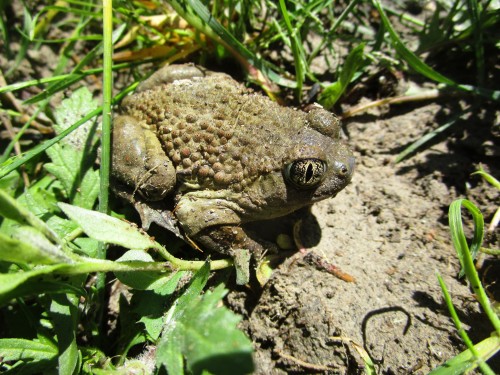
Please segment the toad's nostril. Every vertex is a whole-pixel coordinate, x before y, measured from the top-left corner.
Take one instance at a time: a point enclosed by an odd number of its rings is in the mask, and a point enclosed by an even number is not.
[[[347,163],[337,161],[334,163],[334,167],[336,171],[336,173],[340,176],[349,178],[351,177],[354,170],[355,163],[355,159],[354,157],[350,157],[347,159]]]

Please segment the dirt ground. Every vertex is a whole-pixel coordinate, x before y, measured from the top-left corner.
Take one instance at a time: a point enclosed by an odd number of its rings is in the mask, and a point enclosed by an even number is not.
[[[321,230],[321,240],[311,249],[355,278],[356,282],[348,283],[318,269],[304,258],[284,263],[273,276],[261,294],[248,301],[248,291],[233,292],[228,299],[235,310],[245,316],[243,326],[255,343],[257,374],[314,373],[361,374],[363,363],[354,345],[364,346],[381,374],[424,374],[464,349],[444,303],[436,274],[443,276],[466,328],[475,341],[488,337],[491,329],[465,283],[458,279],[459,264],[451,243],[447,222],[447,208],[456,197],[468,197],[480,207],[488,224],[498,203],[498,194],[477,177],[469,176],[478,168],[478,161],[494,175],[499,176],[498,145],[492,144],[491,123],[475,117],[476,129],[457,129],[424,151],[396,165],[394,161],[397,154],[420,134],[438,126],[436,122],[442,113],[457,110],[448,103],[430,103],[412,107],[394,108],[386,114],[374,113],[346,121],[345,127],[357,156],[356,172],[351,184],[335,198],[316,204],[312,209]],[[498,231],[487,238],[498,247]],[[488,270],[498,278],[498,263],[496,271]]]

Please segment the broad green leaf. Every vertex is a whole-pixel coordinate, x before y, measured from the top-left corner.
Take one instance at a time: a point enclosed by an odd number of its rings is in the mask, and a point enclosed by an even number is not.
[[[97,212],[74,206],[64,203],[57,204],[65,214],[78,224],[89,237],[102,242],[115,244],[127,248],[132,249],[145,250],[154,246],[154,241],[146,234],[142,233],[138,228],[122,220]]]
[[[215,288],[213,292],[206,292],[204,296],[198,296],[207,280],[209,267],[205,265],[195,276],[187,290],[175,303],[166,316],[164,328],[157,351],[157,366],[164,366],[169,373],[182,374],[184,370],[184,360],[188,370],[192,373],[200,373],[204,372],[222,374],[247,374],[253,372],[252,347],[250,340],[240,331],[236,327],[241,318],[236,315],[226,308],[220,305],[220,301],[227,292],[222,286]]]
[[[55,196],[54,190],[61,190],[61,185],[50,176],[45,176],[31,185],[31,186],[15,199],[18,205],[24,208],[33,215],[38,218],[43,217],[45,222],[43,225],[47,225],[57,235],[61,234],[55,230],[49,225],[55,211],[59,211],[56,204],[57,200]],[[12,236],[19,224],[14,219],[7,219],[2,221],[0,227],[0,231]],[[63,236],[58,236],[58,238],[63,238]]]
[[[50,264],[65,262],[70,260],[62,253],[57,248],[38,232],[29,227],[24,227],[25,231],[21,231],[18,233],[33,233],[29,241],[22,241],[19,239],[11,238],[0,232],[0,260],[17,263]],[[35,242],[42,246],[33,246]]]
[[[208,279],[209,273],[209,266],[207,262],[193,277],[190,284],[182,296],[177,299],[174,304],[169,310],[164,321],[164,329],[156,354],[157,367],[164,366],[168,373],[173,373],[181,375],[184,374],[183,345],[180,341],[176,342],[175,334],[176,334],[177,323],[183,316],[190,304],[197,300]]]
[[[57,265],[49,266],[29,271],[13,273],[4,274],[0,274],[0,305],[1,305],[7,302],[12,298],[23,295],[19,293],[16,294],[16,289],[20,287],[24,283],[28,281],[33,279],[38,278],[43,275],[49,275],[64,265],[58,263]]]
[[[99,189],[99,173],[91,168],[96,156],[92,151],[96,142],[95,127],[90,121],[83,124],[55,145],[45,151],[53,161],[44,165],[45,169],[57,177],[64,187],[67,195],[73,204],[86,208],[92,208],[98,195]],[[86,114],[95,110],[98,106],[97,101],[93,100],[90,92],[85,86],[72,93],[71,97],[62,101],[55,113],[57,124],[53,126],[58,134],[62,133]]]
[[[364,63],[364,48],[365,44],[362,43],[354,48],[348,55],[339,75],[339,79],[324,90],[319,97],[319,102],[327,109],[331,109],[341,96],[355,75]]]
[[[84,175],[82,180],[77,194],[73,203],[82,207],[91,209],[93,207],[99,194],[99,188],[100,182],[99,171],[89,168]]]
[[[0,189],[0,215],[15,221],[23,225],[30,225],[39,231],[48,238],[55,243],[59,243],[60,241],[57,235],[41,220],[31,212],[20,204],[13,198],[9,196],[6,192]]]
[[[76,230],[79,230],[79,226],[74,222],[66,218],[61,217],[53,214],[47,219],[46,223],[52,230],[58,234],[61,239],[65,237]],[[53,206],[58,209],[56,202]],[[84,239],[80,237],[74,241]]]
[[[115,272],[116,277],[123,283],[135,289],[140,290],[145,290],[154,282],[165,275],[159,272],[136,272],[132,273],[126,272]],[[129,250],[119,258],[115,261],[119,262],[130,261],[150,262],[154,262],[153,258],[149,254],[144,251],[140,250]]]
[[[180,280],[186,273],[184,272],[178,272],[172,275],[162,277],[149,286],[149,290],[135,292],[132,299],[132,304],[134,307],[132,311],[140,316],[139,322],[143,323],[147,332],[151,339],[156,341],[158,339],[163,328],[164,315],[166,311],[169,298],[175,291]]]
[[[79,248],[74,252],[82,253],[86,256],[92,258],[96,258],[98,253],[99,246],[100,246],[98,241],[94,239],[86,237],[80,237],[76,239],[72,242]]]
[[[49,313],[57,336],[59,352],[58,357],[58,375],[72,375],[79,372],[76,371],[79,364],[81,354],[79,353],[78,346],[76,342],[76,331],[78,320],[78,299],[70,295],[53,295]]]
[[[14,191],[18,188],[21,183],[21,177],[19,172],[18,171],[14,171],[5,176],[4,178],[0,179],[0,189],[2,189],[8,193],[9,195],[13,195]]]
[[[7,338],[3,339],[0,339],[0,358],[4,361],[31,360],[49,360],[53,358],[57,355],[57,347],[48,343],[43,343],[36,341],[29,340],[18,338]]]
[[[17,198],[18,202],[27,208],[32,213],[38,217],[41,217],[42,215],[51,214],[58,210],[56,205],[57,201],[54,190],[63,189],[60,183],[54,180],[53,176],[44,176],[43,178],[37,181],[32,185],[22,194]]]

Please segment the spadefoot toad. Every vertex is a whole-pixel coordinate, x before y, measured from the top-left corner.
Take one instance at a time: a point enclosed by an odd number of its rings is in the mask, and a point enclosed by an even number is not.
[[[307,112],[281,106],[237,82],[225,74],[208,71],[193,65],[171,65],[158,71],[140,85],[134,93],[124,99],[114,120],[113,136],[112,173],[116,190],[126,191],[126,196],[135,203],[147,227],[151,221],[162,222],[151,216],[151,212],[165,214],[180,227],[183,235],[202,249],[212,250],[232,256],[240,267],[248,268],[248,257],[239,257],[241,252],[258,257],[268,250],[273,250],[273,245],[260,239],[257,234],[245,230],[245,223],[279,217],[316,202],[334,196],[350,182],[355,162],[351,150],[340,138],[339,120],[334,115],[318,106]],[[157,208],[149,211],[143,209],[150,203]]]

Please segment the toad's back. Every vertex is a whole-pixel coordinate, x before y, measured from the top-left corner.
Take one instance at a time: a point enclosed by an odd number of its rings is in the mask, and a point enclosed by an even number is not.
[[[143,127],[151,129],[156,133],[165,152],[175,165],[178,179],[191,188],[229,188],[235,191],[243,190],[260,176],[283,168],[284,164],[298,156],[296,150],[302,145],[306,148],[317,142],[310,133],[315,131],[307,128],[305,113],[288,108],[281,107],[264,96],[258,95],[223,74],[213,73],[205,77],[186,80],[180,80],[142,91],[124,100],[121,107],[124,113],[138,120]]]

